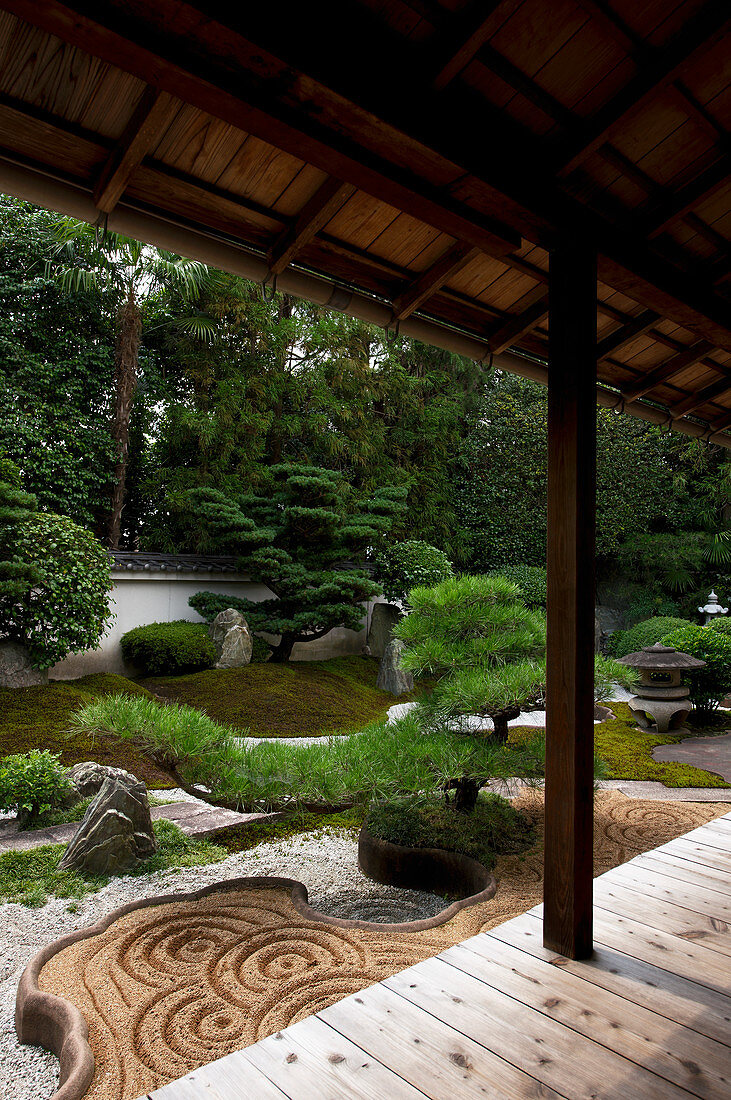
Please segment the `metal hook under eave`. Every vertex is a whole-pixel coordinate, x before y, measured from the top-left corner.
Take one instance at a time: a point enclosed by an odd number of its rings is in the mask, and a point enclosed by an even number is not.
[[[100,212],[94,226],[95,232],[95,243],[97,247],[101,247],[106,239],[108,232],[108,213],[101,211]]]
[[[278,274],[272,275],[271,271],[268,271],[261,283],[262,298],[265,303],[269,303],[273,301],[277,292],[277,288]],[[267,284],[271,281],[271,294],[267,297]]]
[[[625,410],[626,402],[624,396],[620,395],[616,403],[612,408],[613,413],[618,416],[623,414]]]
[[[494,353],[488,341],[485,345],[485,350],[482,356],[476,360],[477,364],[481,366],[487,366],[488,370],[492,370],[494,363]]]
[[[391,317],[388,323],[384,327],[387,341],[393,343],[398,339],[400,332],[401,318],[395,318],[393,311]]]

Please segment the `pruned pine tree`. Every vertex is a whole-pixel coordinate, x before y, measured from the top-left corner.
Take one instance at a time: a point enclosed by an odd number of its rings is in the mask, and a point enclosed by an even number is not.
[[[19,472],[12,462],[0,456],[0,637],[21,637],[16,628],[16,618],[14,611],[24,600],[33,588],[43,581],[43,570],[26,560],[18,545],[23,524],[29,520],[37,510],[36,498],[20,488]]]
[[[417,587],[407,595],[411,612],[397,624],[393,634],[403,642],[402,668],[427,679],[430,686],[418,706],[417,719],[428,728],[458,728],[466,716],[480,716],[491,720],[493,726],[483,734],[504,745],[508,735],[508,722],[541,693],[545,680],[545,619],[541,612],[528,610],[516,584],[498,576],[464,576],[445,580],[432,588]],[[455,790],[455,808],[468,811],[473,810],[480,787],[491,777],[456,777],[448,781],[447,787]]]
[[[395,518],[403,512],[406,489],[387,486],[365,495],[355,493],[345,478],[337,472],[304,464],[280,464],[266,470],[256,492],[234,499],[212,489],[190,491],[188,499],[208,528],[219,551],[238,554],[240,569],[268,587],[275,597],[259,602],[242,601],[241,605],[253,630],[281,635],[270,660],[281,662],[289,660],[294,644],[319,639],[336,626],[359,630],[363,614],[361,603],[381,591],[362,566],[366,551],[389,532]],[[206,606],[212,610],[210,594],[203,594]]]

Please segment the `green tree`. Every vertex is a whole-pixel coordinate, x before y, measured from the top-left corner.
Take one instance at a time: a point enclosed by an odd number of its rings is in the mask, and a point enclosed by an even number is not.
[[[48,271],[66,292],[97,292],[114,312],[114,358],[111,432],[114,465],[107,537],[111,548],[119,547],[122,527],[122,514],[125,502],[130,433],[130,418],[137,385],[142,331],[148,307],[159,298],[160,292],[174,286],[184,298],[189,311],[188,316],[176,319],[198,337],[212,333],[211,320],[202,314],[190,313],[190,309],[199,299],[202,286],[207,278],[207,268],[203,265],[168,252],[154,249],[130,238],[107,232],[100,235],[94,227],[65,217],[56,224],[57,244]]]
[[[272,591],[274,597],[258,603],[244,601],[250,627],[282,636],[270,660],[288,661],[295,643],[316,640],[338,626],[359,630],[363,614],[361,603],[380,590],[360,565],[367,549],[387,533],[403,506],[404,491],[387,485],[365,496],[354,492],[342,475],[326,469],[300,464],[282,464],[269,468],[255,492],[235,499],[215,490],[191,491],[190,503],[210,529],[214,541],[221,550],[238,553],[240,568]],[[200,597],[208,597],[203,618],[210,616],[210,594],[198,594],[190,603],[203,614]]]
[[[82,525],[98,531],[104,523],[112,468],[112,449],[108,426],[113,363],[113,336],[107,310],[97,292],[66,292],[46,272],[43,260],[53,246],[53,227],[58,216],[0,194],[0,449],[18,465],[25,487],[37,497],[40,509],[64,513]]]
[[[24,524],[30,520],[37,508],[37,502],[34,496],[21,490],[19,472],[11,461],[0,455],[0,637],[22,638],[16,611],[24,602],[34,587],[43,580],[43,573],[37,565],[26,559],[23,553],[22,534]]]

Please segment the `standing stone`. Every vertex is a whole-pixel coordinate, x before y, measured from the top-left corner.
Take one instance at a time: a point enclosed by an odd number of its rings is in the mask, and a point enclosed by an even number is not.
[[[78,830],[69,844],[59,864],[59,869],[73,869],[94,875],[122,875],[134,870],[139,863],[155,853],[157,845],[153,830],[146,788],[143,783],[129,783],[118,778],[107,778],[91,804]]]
[[[413,676],[400,668],[400,659],[405,645],[399,640],[393,639],[389,643],[381,660],[377,682],[377,688],[387,691],[396,696],[413,691],[414,686]]]
[[[367,644],[373,657],[382,658],[390,641],[393,628],[400,621],[402,614],[401,609],[392,604],[378,603],[373,606],[370,627],[367,638]]]
[[[15,688],[43,685],[48,685],[48,669],[39,670],[32,667],[29,653],[26,647],[14,641],[6,640],[0,642],[0,687]]]
[[[235,609],[229,608],[217,615],[210,627],[210,635],[216,651],[216,659],[215,668],[220,669],[237,668],[250,663],[253,649],[253,637],[244,616]]]
[[[68,772],[68,778],[73,788],[77,800],[95,796],[99,791],[107,778],[118,779],[130,787],[138,783],[144,786],[133,774],[123,769],[101,764],[93,761],[86,761],[75,764]]]

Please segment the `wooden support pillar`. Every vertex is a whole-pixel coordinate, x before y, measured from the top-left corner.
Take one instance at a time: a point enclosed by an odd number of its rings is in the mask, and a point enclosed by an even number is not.
[[[548,606],[544,902],[544,946],[572,958],[586,958],[592,954],[593,789],[593,709],[596,471],[596,254],[582,244],[567,240],[552,252],[549,285],[550,362],[548,376]]]

